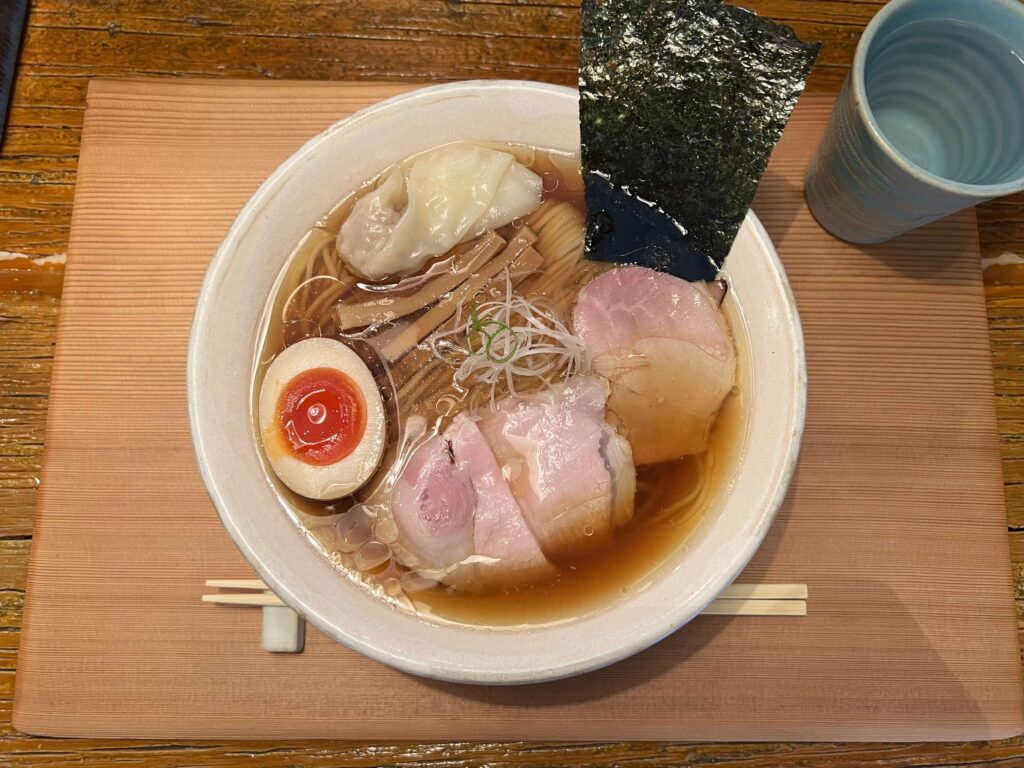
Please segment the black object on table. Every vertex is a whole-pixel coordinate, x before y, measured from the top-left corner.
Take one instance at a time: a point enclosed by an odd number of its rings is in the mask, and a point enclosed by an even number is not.
[[[0,5],[0,145],[2,145],[14,76],[24,26],[27,15],[28,0],[1,0]]]

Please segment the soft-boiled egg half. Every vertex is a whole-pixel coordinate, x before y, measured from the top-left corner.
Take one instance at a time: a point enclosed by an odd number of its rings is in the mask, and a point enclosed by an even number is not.
[[[259,400],[259,423],[266,455],[274,472],[285,485],[302,496],[320,500],[337,499],[354,493],[373,475],[382,457],[386,439],[386,418],[382,399],[372,374],[360,357],[345,344],[329,338],[309,338],[288,347],[277,356],[269,367],[262,383]]]

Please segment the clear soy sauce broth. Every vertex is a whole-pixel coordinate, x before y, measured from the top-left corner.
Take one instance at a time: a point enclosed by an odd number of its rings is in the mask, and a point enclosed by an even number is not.
[[[486,399],[453,383],[452,369],[409,336],[409,320],[385,321],[350,329],[339,327],[346,308],[383,297],[399,299],[414,294],[424,282],[414,277],[384,285],[368,285],[346,271],[333,244],[340,227],[357,199],[374,188],[375,179],[334,207],[305,236],[288,259],[267,306],[253,386],[253,414],[262,377],[273,358],[288,345],[307,337],[326,336],[342,339],[358,351],[374,373],[388,409],[389,446],[377,475],[354,498],[325,503],[297,496],[278,481],[267,464],[267,472],[289,504],[293,517],[319,551],[346,577],[395,605],[433,620],[498,628],[557,623],[587,614],[644,588],[723,503],[742,455],[750,393],[741,313],[732,295],[722,305],[737,347],[738,381],[715,422],[705,453],[637,469],[636,511],[631,521],[615,533],[608,549],[595,554],[557,562],[559,574],[549,582],[480,595],[452,590],[442,585],[410,587],[403,568],[394,560],[379,563],[339,533],[338,520],[357,502],[385,503],[411,437],[425,438],[443,431],[457,412],[488,407]],[[538,211],[497,231],[509,241],[520,227],[529,226],[539,233],[534,248],[546,259],[540,271],[521,279],[516,289],[528,298],[543,295],[569,313],[580,286],[612,265],[572,260],[581,254],[583,234],[583,190],[577,157],[520,145],[491,144],[493,148],[509,152],[543,179],[544,201]],[[390,517],[378,516],[370,541],[386,543],[397,535]],[[442,274],[450,261],[447,255],[426,268],[430,275]],[[555,263],[544,251],[575,254]],[[489,292],[505,289],[491,280]],[[259,442],[259,431],[254,421],[253,436]]]

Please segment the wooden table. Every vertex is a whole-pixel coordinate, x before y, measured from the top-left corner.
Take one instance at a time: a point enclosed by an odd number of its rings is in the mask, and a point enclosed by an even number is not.
[[[577,0],[387,0],[352,2],[337,0],[35,0],[21,58],[6,140],[0,152],[0,251],[14,254],[0,261],[0,764],[14,766],[103,765],[419,765],[687,765],[714,762],[737,766],[837,765],[911,766],[1024,764],[1024,738],[997,743],[852,745],[746,744],[391,744],[309,742],[287,743],[175,743],[30,738],[14,732],[9,723],[25,575],[42,446],[50,369],[71,211],[86,84],[92,76],[171,75],[263,78],[428,80],[507,76],[571,84],[576,81]],[[1024,603],[1024,307],[1024,195],[982,206],[979,212],[1011,539],[1020,610]],[[747,0],[750,9],[794,26],[801,36],[825,42],[809,89],[836,90],[844,77],[861,30],[881,4],[880,0]]]

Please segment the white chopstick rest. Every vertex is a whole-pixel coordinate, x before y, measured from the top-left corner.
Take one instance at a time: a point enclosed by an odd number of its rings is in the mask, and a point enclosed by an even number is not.
[[[265,651],[273,653],[300,653],[304,648],[305,622],[293,609],[283,606],[263,606],[262,611],[262,627],[261,646]]]
[[[297,613],[287,606],[258,579],[212,579],[205,582],[205,586],[223,589],[247,590],[233,593],[205,594],[201,597],[203,602],[226,605],[262,606],[261,648],[271,653],[300,653],[304,650],[305,622]]]

